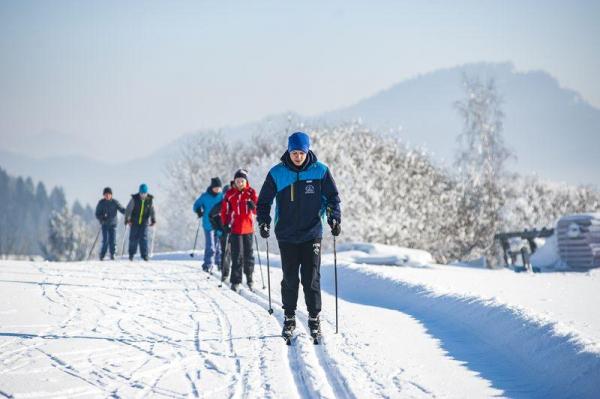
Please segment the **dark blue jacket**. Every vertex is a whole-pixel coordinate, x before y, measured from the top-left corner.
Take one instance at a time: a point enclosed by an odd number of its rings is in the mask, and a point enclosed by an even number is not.
[[[308,152],[306,162],[300,167],[296,167],[291,160],[287,151],[281,158],[281,162],[272,168],[268,174],[260,192],[257,205],[257,217],[258,223],[271,223],[270,211],[272,202],[276,199],[275,218],[275,234],[278,241],[296,243],[304,242],[322,237],[323,232],[322,223],[329,207],[328,217],[337,219],[341,223],[340,201],[337,188],[328,167],[324,164],[318,161],[316,156],[312,151]]]
[[[125,213],[125,209],[121,205],[116,199],[107,200],[103,198],[98,202],[95,213],[96,217],[102,225],[106,225],[115,226],[117,223],[117,212]]]

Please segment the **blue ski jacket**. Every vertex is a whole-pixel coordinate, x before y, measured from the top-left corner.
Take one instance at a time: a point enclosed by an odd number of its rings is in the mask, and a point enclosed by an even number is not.
[[[214,205],[222,201],[223,197],[223,191],[217,194],[213,193],[211,188],[209,187],[206,191],[198,197],[194,203],[193,207],[193,211],[197,212],[199,208],[203,210],[202,222],[204,230],[209,231],[213,229],[212,225],[210,221],[210,211]]]
[[[274,198],[276,203],[275,212],[275,233],[277,240],[282,242],[299,243],[321,238],[323,234],[322,222],[327,213],[328,221],[335,219],[341,223],[340,197],[333,178],[328,167],[324,164],[318,161],[316,155],[309,150],[307,159],[301,167],[295,167],[287,151],[282,155],[280,163],[271,168],[260,191],[257,206],[257,220],[259,224],[264,223],[271,224],[270,210]]]

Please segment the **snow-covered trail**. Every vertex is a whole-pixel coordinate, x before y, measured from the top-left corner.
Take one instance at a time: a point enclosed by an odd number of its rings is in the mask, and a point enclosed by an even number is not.
[[[218,289],[218,274],[209,277],[189,255],[159,255],[153,262],[120,262],[44,263],[0,261],[0,397],[173,397],[370,398],[495,397],[593,397],[600,389],[600,352],[597,337],[600,325],[596,318],[569,313],[568,306],[550,306],[553,299],[571,300],[564,289],[575,281],[581,288],[576,291],[591,301],[597,296],[597,279],[577,276],[536,276],[546,288],[528,299],[514,290],[525,275],[444,267],[404,268],[353,264],[350,252],[339,256],[340,306],[340,334],[335,334],[332,257],[324,254],[322,272],[324,345],[314,346],[308,337],[306,312],[300,292],[298,318],[298,339],[288,348],[280,337],[282,317],[280,293],[281,273],[278,256],[271,255],[271,289],[274,315],[268,314],[268,291],[262,290],[259,265],[255,269],[256,292],[233,293],[226,285]],[[581,325],[585,319],[589,340],[581,341],[576,328],[563,335],[551,327],[557,319]],[[531,319],[536,310],[549,311],[546,320]],[[530,308],[516,308],[508,306],[517,298]],[[491,277],[495,283],[484,289],[480,286]],[[265,254],[261,252],[266,283]],[[540,295],[546,300],[531,302]]]
[[[287,358],[288,349],[280,342],[278,322],[258,306],[228,290],[220,289],[195,268],[181,263],[158,262],[148,264],[116,262],[65,264],[14,262],[10,265],[2,264],[0,283],[3,299],[0,311],[3,316],[0,331],[0,396],[15,397],[76,397],[85,396],[142,397],[153,396],[176,397],[299,397]]]

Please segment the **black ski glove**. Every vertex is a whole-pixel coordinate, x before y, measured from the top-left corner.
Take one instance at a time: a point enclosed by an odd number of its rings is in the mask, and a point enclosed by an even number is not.
[[[196,213],[198,216],[198,218],[202,218],[203,216],[203,212],[202,208],[198,208],[196,211]]]
[[[265,239],[269,238],[270,234],[270,228],[269,224],[265,223],[261,223],[260,225],[259,223],[259,230],[261,237]]]
[[[254,210],[256,207],[255,203],[251,200],[248,200],[247,203],[247,205],[250,210]]]
[[[231,226],[229,225],[223,225],[223,228],[222,229],[225,234],[230,234],[231,232]]]
[[[331,232],[333,236],[339,236],[341,233],[341,226],[339,222],[335,219],[330,219],[329,224],[331,228]]]

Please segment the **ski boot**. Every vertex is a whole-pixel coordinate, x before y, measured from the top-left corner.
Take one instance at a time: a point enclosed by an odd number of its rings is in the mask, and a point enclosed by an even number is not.
[[[110,260],[115,260],[115,255],[114,254],[110,254]]]
[[[317,345],[319,344],[321,336],[321,332],[320,321],[318,314],[317,316],[308,318],[308,326],[310,334],[314,344]]]
[[[286,342],[287,345],[291,345],[293,334],[294,329],[295,331],[296,323],[295,316],[287,316],[287,314],[284,318],[283,330],[282,331],[282,336]]]
[[[251,281],[247,281],[247,285],[249,290],[252,292],[254,292],[253,287],[253,281],[249,280]]]
[[[240,284],[238,283],[234,283],[236,284],[231,284],[231,290],[237,293],[239,293],[240,289]]]

